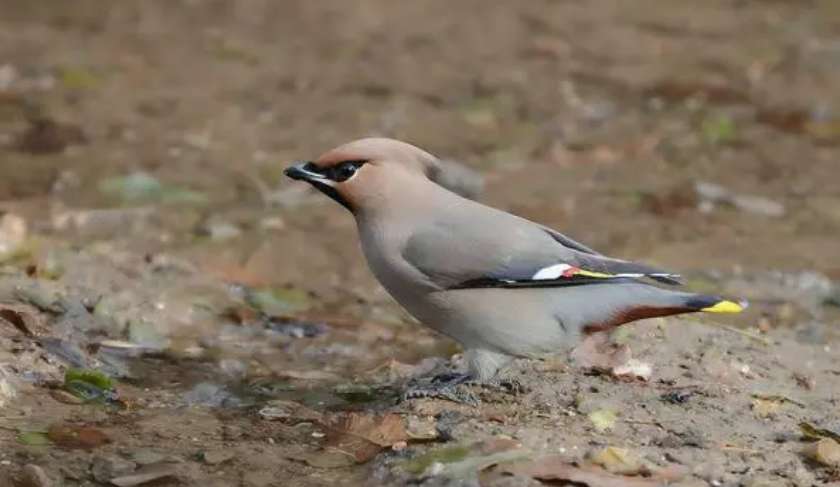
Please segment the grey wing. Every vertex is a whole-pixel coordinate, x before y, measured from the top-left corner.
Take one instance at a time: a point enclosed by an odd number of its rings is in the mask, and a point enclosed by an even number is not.
[[[551,287],[586,284],[608,280],[625,281],[629,279],[649,278],[669,284],[679,284],[679,275],[641,264],[605,257],[559,233],[524,220],[517,219],[507,225],[482,225],[472,222],[466,227],[441,222],[420,229],[409,238],[402,252],[403,258],[426,276],[437,288],[446,289],[485,287]]]
[[[557,231],[545,226],[540,226],[541,229],[552,237],[557,242],[564,246],[583,253],[594,255],[601,255],[600,253],[580,243]]]

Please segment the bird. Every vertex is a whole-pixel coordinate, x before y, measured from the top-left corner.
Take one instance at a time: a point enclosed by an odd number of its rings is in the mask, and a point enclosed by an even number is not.
[[[330,150],[313,160],[297,161],[283,172],[289,178],[306,182],[353,213],[362,250],[372,274],[403,308],[421,323],[461,344],[467,373],[449,375],[412,396],[433,395],[453,399],[452,388],[465,382],[490,383],[515,358],[541,358],[569,350],[589,335],[641,319],[697,312],[740,313],[748,303],[716,296],[675,290],[681,284],[680,275],[645,264],[608,257],[554,229],[462,196],[439,184],[442,168],[439,158],[409,143],[387,138],[372,137],[355,140]]]

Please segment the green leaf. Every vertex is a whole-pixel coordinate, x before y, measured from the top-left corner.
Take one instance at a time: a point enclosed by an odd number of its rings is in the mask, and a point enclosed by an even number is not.
[[[103,390],[112,390],[114,386],[113,380],[101,371],[85,369],[69,368],[65,374],[65,385],[74,381],[79,381],[87,383],[97,387]]]
[[[424,472],[434,463],[440,463],[444,464],[453,463],[463,460],[469,456],[472,450],[467,446],[461,445],[459,446],[451,446],[434,449],[424,454],[405,462],[402,466],[410,473],[418,475]]]
[[[588,417],[593,424],[596,430],[600,432],[603,432],[613,427],[617,419],[617,415],[615,411],[604,409],[594,411],[589,414]]]
[[[51,445],[52,443],[48,437],[46,432],[36,431],[29,431],[25,432],[22,432],[17,435],[16,440],[21,444],[31,446],[42,446]]]
[[[70,368],[65,374],[64,389],[76,397],[86,402],[95,402],[106,403],[115,399],[116,395],[112,379],[100,371],[83,369],[74,369]]]
[[[255,289],[248,292],[245,298],[248,304],[268,316],[282,316],[308,309],[311,305],[311,299],[307,292],[299,289],[280,287],[271,287],[267,288]]]

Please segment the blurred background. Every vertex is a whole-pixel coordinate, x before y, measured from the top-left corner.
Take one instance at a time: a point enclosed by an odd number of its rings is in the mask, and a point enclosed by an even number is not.
[[[23,300],[34,318],[58,294],[82,315],[50,314],[26,333],[55,338],[56,353],[82,349],[73,366],[90,366],[83,343],[107,338],[113,347],[161,351],[212,365],[156,370],[155,383],[168,385],[167,372],[191,385],[221,374],[233,378],[283,374],[293,379],[334,378],[350,371],[368,370],[389,356],[408,362],[456,351],[453,345],[412,325],[367,272],[350,214],[304,185],[282,179],[282,169],[295,159],[312,159],[333,146],[370,134],[400,138],[457,164],[467,185],[484,188],[477,199],[555,228],[606,254],[644,261],[686,274],[693,290],[716,290],[752,298],[755,306],[732,325],[764,330],[825,317],[840,301],[833,281],[840,278],[840,4],[836,0],[590,1],[316,1],[241,0],[52,1],[0,0],[0,269],[6,301]],[[31,358],[30,369],[48,377],[64,363]],[[190,400],[224,402],[227,394],[209,386]],[[0,348],[0,361],[27,363],[11,345]],[[123,363],[112,359],[113,374],[129,374]]]

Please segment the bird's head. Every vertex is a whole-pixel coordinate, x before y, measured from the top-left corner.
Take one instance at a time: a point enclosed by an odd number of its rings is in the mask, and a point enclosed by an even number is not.
[[[292,179],[306,181],[325,194],[352,212],[388,203],[407,190],[409,186],[424,180],[433,180],[439,168],[438,160],[432,155],[408,143],[386,138],[364,138],[340,146],[329,151],[312,161],[300,161],[286,169],[284,174]]]

